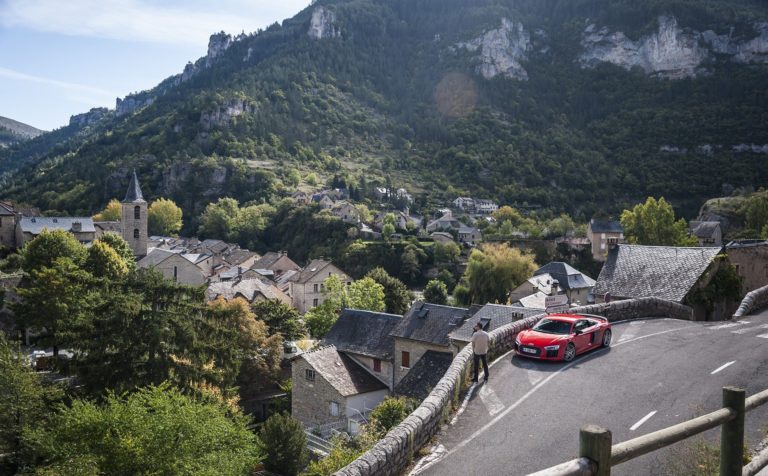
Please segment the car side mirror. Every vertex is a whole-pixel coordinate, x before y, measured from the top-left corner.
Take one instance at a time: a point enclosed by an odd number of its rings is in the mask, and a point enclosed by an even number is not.
[[[574,329],[574,334],[577,335],[581,335],[583,333],[581,329]]]

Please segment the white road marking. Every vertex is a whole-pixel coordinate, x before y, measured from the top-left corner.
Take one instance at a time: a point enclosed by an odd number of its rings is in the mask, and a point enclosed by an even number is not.
[[[450,425],[454,425],[457,421],[460,415],[465,411],[468,404],[477,387],[477,384],[473,384],[468,391],[460,407],[450,422]],[[511,350],[504,354],[489,364],[489,369],[493,367],[496,363],[502,360],[514,351]]]
[[[505,409],[503,403],[492,389],[488,385],[484,384],[481,388],[479,392],[479,396],[481,400],[485,405],[489,412],[490,416],[494,416]]]
[[[538,390],[561,373],[575,365],[581,362],[581,358],[568,364],[557,370],[531,389],[515,402],[510,405],[503,411],[467,438],[448,451],[445,456],[451,455],[468,444],[501,420],[510,412],[518,407],[534,394]],[[658,332],[642,336],[614,345],[613,348],[632,342],[655,336],[687,329],[700,326],[692,325]],[[606,352],[609,349],[602,349],[594,352],[590,355],[594,355]]]
[[[737,334],[747,334],[752,332],[758,329],[764,329],[768,328],[768,324],[763,324],[763,325],[752,327],[743,328],[731,331],[732,333]]]
[[[653,411],[652,411],[630,427],[630,431],[634,431],[638,428],[658,412],[655,410]]]
[[[713,375],[719,372],[735,363],[737,361],[731,361],[719,367],[713,371],[712,370],[711,375]]]
[[[741,325],[748,324],[751,322],[747,321],[735,321],[737,322],[733,322],[714,326],[708,327],[710,329],[715,330],[726,329],[734,327],[737,327]]]
[[[756,337],[760,338],[764,338],[768,339],[768,334],[762,334],[764,335],[759,335]]]

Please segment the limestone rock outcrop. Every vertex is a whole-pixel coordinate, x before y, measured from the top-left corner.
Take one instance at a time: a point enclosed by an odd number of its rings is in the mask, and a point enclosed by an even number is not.
[[[528,74],[520,62],[527,59],[529,53],[532,49],[531,35],[520,22],[514,22],[504,17],[500,28],[490,30],[478,37],[466,42],[460,43],[456,46],[474,52],[479,52],[480,63],[477,67],[477,72],[486,79],[490,79],[499,75],[518,80],[528,80]]]
[[[317,40],[329,38],[337,38],[341,37],[341,31],[336,25],[336,16],[334,12],[323,6],[319,6],[314,9],[311,18],[309,28],[307,33],[309,37]]]

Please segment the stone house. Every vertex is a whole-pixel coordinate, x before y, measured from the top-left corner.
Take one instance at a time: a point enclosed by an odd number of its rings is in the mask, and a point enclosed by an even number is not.
[[[443,230],[456,230],[456,231],[465,226],[450,214],[446,214],[439,218],[428,223],[426,227],[427,232],[431,232]]]
[[[15,238],[16,246],[20,248],[25,244],[38,236],[44,230],[63,230],[71,233],[80,242],[85,244],[90,243],[96,239],[96,230],[93,221],[90,217],[28,217],[22,216],[18,222],[15,232]]]
[[[617,221],[609,221],[592,219],[588,225],[587,236],[591,244],[591,249],[594,260],[605,261],[607,253],[613,246],[624,242],[623,226]]]
[[[720,221],[691,221],[689,224],[689,233],[691,236],[695,236],[700,246],[723,246],[723,237]]]
[[[191,261],[184,257],[182,253],[155,248],[143,258],[138,261],[137,266],[141,268],[152,268],[161,273],[164,277],[178,283],[196,286],[207,283],[207,277],[202,270]]]
[[[377,213],[374,218],[374,225],[378,230],[382,230],[385,223],[386,216],[390,213],[394,215],[395,220],[393,226],[399,230],[408,230],[408,223],[412,223],[412,226],[417,226],[416,221],[405,212],[400,210],[386,211],[386,210]]]
[[[346,223],[348,223],[356,225],[360,223],[360,215],[356,207],[352,204],[346,201],[340,201],[335,204],[331,210],[331,214],[339,218]]]
[[[12,205],[10,203],[0,202],[0,247],[12,248],[16,248],[16,230],[17,216]]]
[[[711,280],[720,267],[728,263],[727,256],[724,260],[714,259],[723,253],[723,247],[682,247],[634,245],[620,244],[610,250],[605,264],[596,282],[594,290],[596,302],[600,303],[605,301],[605,295],[610,294],[611,300],[618,300],[647,297],[654,297],[692,306],[695,320],[718,320],[730,317],[739,304],[720,300],[708,309],[703,303],[695,301],[697,290],[709,286]]]
[[[393,331],[395,357],[394,368],[395,376],[394,380],[396,389],[400,382],[419,361],[427,351],[451,353],[449,334],[459,326],[467,316],[468,309],[431,304],[417,301],[408,311]]]
[[[485,214],[491,214],[498,210],[499,208],[498,204],[492,200],[480,199],[475,199],[474,201],[476,213]]]
[[[465,212],[475,212],[475,203],[474,199],[467,197],[457,197],[452,203],[455,208]]]
[[[525,305],[524,299],[538,293],[544,296],[551,296],[559,294],[567,294],[568,302],[584,305],[594,303],[592,292],[595,285],[595,280],[564,262],[551,262],[535,271],[532,277],[510,292],[509,302],[514,303],[520,301],[526,307],[536,307],[541,309],[545,307]],[[543,305],[543,297],[541,300]]]
[[[335,202],[333,198],[331,198],[328,194],[322,193],[316,193],[311,198],[312,203],[317,203],[321,209],[330,209],[334,206]]]
[[[452,243],[456,243],[453,237],[450,233],[444,232],[434,232],[429,235],[435,242],[443,244]]]
[[[325,437],[330,428],[355,434],[371,412],[389,393],[387,385],[367,371],[351,357],[338,351],[332,344],[300,355],[292,360],[292,405],[291,414],[307,428],[319,428]]]
[[[293,305],[302,315],[310,309],[319,305],[325,300],[323,283],[329,277],[333,275],[338,277],[342,283],[351,284],[351,277],[330,262],[322,259],[315,259],[291,278],[289,286],[289,294],[292,299]]]
[[[482,234],[480,230],[474,227],[461,226],[458,231],[458,242],[465,243],[470,245],[474,245],[482,241]]]
[[[768,241],[762,240],[741,240],[728,243],[725,248],[730,262],[736,267],[737,272],[743,279],[743,292],[747,293],[764,286],[768,284]]]
[[[338,319],[323,340],[323,344],[335,346],[338,351],[344,353],[366,369],[369,373],[381,381],[392,391],[394,384],[394,340],[391,333],[403,317],[399,315],[352,309],[344,309]]]
[[[310,201],[310,196],[305,192],[297,190],[291,196],[295,204],[300,206],[307,205]]]
[[[252,269],[263,270],[268,270],[274,272],[275,279],[279,278],[287,272],[292,271],[297,271],[301,270],[301,267],[289,258],[286,251],[279,251],[277,252],[268,252],[253,262],[251,266]]]

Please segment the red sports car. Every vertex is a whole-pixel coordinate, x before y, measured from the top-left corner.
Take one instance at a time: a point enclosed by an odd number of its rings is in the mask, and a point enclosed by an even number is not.
[[[517,336],[515,342],[515,349],[518,355],[545,360],[557,360],[572,361],[577,355],[599,347],[609,347],[611,340],[611,325],[606,318],[592,315],[554,314],[541,319],[533,328],[521,331]]]

